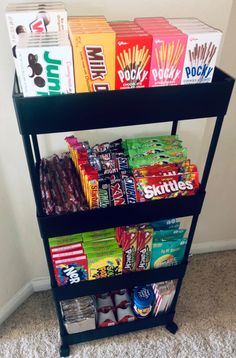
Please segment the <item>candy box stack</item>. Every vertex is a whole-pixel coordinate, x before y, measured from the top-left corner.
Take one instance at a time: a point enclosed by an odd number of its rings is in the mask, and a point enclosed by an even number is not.
[[[75,73],[76,92],[94,92],[115,89],[115,33],[109,25],[105,18],[101,16],[88,17],[75,17],[69,18],[69,34],[73,49]]]
[[[187,35],[171,24],[166,20],[162,18],[136,18],[135,22],[151,35],[153,39],[152,47],[151,68],[149,87],[175,85],[180,85],[182,76],[183,66],[186,51]]]
[[[122,251],[119,247],[115,237],[115,229],[107,229],[93,232],[82,233],[83,241],[83,247],[85,251],[88,258],[88,270],[89,280],[111,277],[122,273]]]
[[[24,33],[20,35],[16,50],[18,64],[19,76],[24,96],[26,97],[33,96],[44,96],[74,93],[75,89],[74,86],[73,63],[71,46],[66,33],[62,33],[52,32],[53,33],[30,34]]]
[[[49,238],[49,244],[50,250],[54,271],[55,276],[58,286],[67,285],[77,284],[83,281],[88,279],[88,264],[87,255],[85,255],[84,250],[82,244],[82,234],[77,234],[68,236],[60,237]]]
[[[111,26],[116,33],[116,89],[143,88],[148,87],[149,83],[150,66],[152,46],[152,37],[145,32],[139,25],[132,21],[128,22],[110,22]]]
[[[16,47],[20,34],[30,32],[50,32],[67,31],[67,13],[64,6],[63,2],[48,2],[44,4],[37,3],[33,3],[9,4],[6,9],[6,18],[13,55],[15,59],[15,64],[18,75],[18,64],[16,51]]]
[[[188,41],[181,84],[208,83],[212,81],[216,60],[222,36],[222,32],[206,24],[195,18],[176,18],[174,19],[167,19],[169,23],[179,28],[183,32],[188,35]]]
[[[64,323],[67,330],[68,334],[72,334],[95,329],[96,327],[96,312],[95,301],[92,296],[85,296],[74,299],[66,300],[60,302],[61,309]]]

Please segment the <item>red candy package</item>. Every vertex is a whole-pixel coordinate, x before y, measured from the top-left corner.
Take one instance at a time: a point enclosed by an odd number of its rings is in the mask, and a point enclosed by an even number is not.
[[[169,176],[162,176],[140,177],[135,177],[137,188],[137,201],[141,202],[151,200],[157,199],[172,198],[179,196],[187,196],[195,194],[199,187],[199,176],[198,172],[193,172],[189,173],[186,173]]]
[[[120,231],[121,238],[120,239],[123,255],[123,266],[122,271],[123,273],[127,273],[133,271],[135,271],[136,263],[136,255],[137,241],[138,231],[136,227],[122,227]]]
[[[145,225],[140,225],[139,227],[137,239],[136,263],[136,271],[141,271],[146,270],[150,268],[150,264],[152,248],[153,234],[153,229],[151,226]]]

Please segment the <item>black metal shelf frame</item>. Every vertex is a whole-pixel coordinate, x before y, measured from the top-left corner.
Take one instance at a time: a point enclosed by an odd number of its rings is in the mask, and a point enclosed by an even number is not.
[[[19,129],[22,137],[37,209],[37,218],[44,245],[58,317],[62,343],[61,350],[61,355],[69,355],[68,345],[81,342],[159,325],[165,325],[170,332],[175,333],[177,327],[173,322],[175,310],[184,275],[193,238],[199,215],[204,201],[205,191],[224,117],[227,111],[234,84],[234,79],[216,67],[212,83],[204,84],[152,88],[124,91],[116,91],[68,95],[25,98],[20,94],[15,80],[13,92],[13,98]],[[45,216],[42,209],[37,164],[40,160],[40,153],[37,135],[50,133],[114,127],[151,123],[172,122],[171,135],[176,134],[179,120],[216,117],[215,124],[202,177],[200,189],[195,196],[161,200],[103,209],[98,209],[59,216]],[[48,243],[48,237],[57,236],[124,225],[129,225],[161,219],[192,216],[191,224],[183,264],[173,267],[157,269],[117,276],[107,279],[83,282],[77,285],[69,287],[57,287],[53,270]],[[135,285],[160,281],[169,279],[178,279],[176,292],[170,313],[145,320],[139,320],[123,325],[84,332],[73,335],[68,335],[64,326],[59,301],[65,299],[102,292],[112,289],[131,287]]]

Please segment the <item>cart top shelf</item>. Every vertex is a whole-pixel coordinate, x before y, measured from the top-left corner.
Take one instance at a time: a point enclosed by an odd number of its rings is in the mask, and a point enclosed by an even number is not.
[[[182,120],[198,118],[213,117],[226,114],[230,98],[234,83],[234,79],[216,67],[212,84],[202,84],[136,89],[91,93],[87,93],[42,97],[29,97],[25,98],[19,92],[16,79],[14,85],[13,96],[18,122],[20,132],[22,135],[51,133],[114,127]]]

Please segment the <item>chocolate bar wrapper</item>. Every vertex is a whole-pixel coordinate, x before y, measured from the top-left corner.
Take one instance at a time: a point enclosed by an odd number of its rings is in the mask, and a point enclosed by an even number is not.
[[[111,193],[114,207],[115,206],[127,204],[126,203],[125,195],[123,191],[122,181],[119,179],[111,181]]]
[[[111,184],[109,179],[99,179],[99,207],[104,208],[108,207],[112,205],[111,190]]]
[[[126,203],[129,204],[133,204],[137,202],[136,186],[136,182],[133,176],[128,176],[122,179],[123,189],[124,192],[126,197]]]

